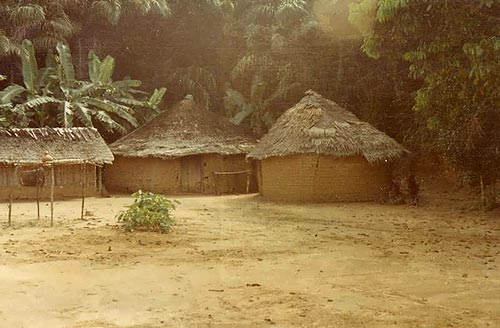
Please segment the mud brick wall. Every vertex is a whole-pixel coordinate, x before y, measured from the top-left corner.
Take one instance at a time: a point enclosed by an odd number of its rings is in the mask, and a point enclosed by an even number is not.
[[[116,156],[113,164],[105,166],[104,173],[104,184],[107,190],[111,192],[132,193],[140,189],[157,193],[168,194],[176,194],[182,192],[181,175],[181,159],[166,160],[151,158],[131,158]],[[236,171],[242,171],[251,169],[252,165],[245,160],[245,155],[224,156],[215,154],[202,155],[201,162],[201,177],[202,193],[207,194],[246,193],[246,174],[239,175],[215,176],[213,172]],[[251,189],[256,190],[256,176],[252,175],[250,182]]]
[[[330,156],[310,154],[293,156],[268,158],[262,161],[261,194],[265,199],[306,202],[364,201],[377,200],[386,192],[390,176],[385,164],[371,165],[362,157],[337,158]]]
[[[55,183],[54,192],[54,199],[73,198],[77,198],[81,196],[82,192],[82,169],[81,165],[63,165],[59,166],[55,165],[54,170]],[[0,165],[0,201],[7,201],[12,194],[14,200],[31,200],[36,199],[36,187],[25,187],[20,185],[15,166]],[[86,196],[98,196],[97,178],[96,167],[91,165],[86,165],[86,183],[84,188]],[[50,168],[46,168],[44,172],[45,174],[45,185],[39,189],[40,199],[45,200],[50,199],[51,174]],[[17,167],[18,171],[33,169],[36,167]]]
[[[174,194],[180,192],[181,188],[181,163],[179,159],[167,160],[155,158],[131,158],[116,156],[113,165],[105,165],[104,174],[104,184],[107,190],[111,192],[133,193],[139,190],[165,194]]]
[[[252,165],[245,160],[245,155],[237,155],[225,156],[213,154],[203,156],[203,193],[212,194],[231,194],[246,193],[247,175],[245,174],[229,175],[221,175],[215,176],[213,172],[234,172],[252,170]],[[250,190],[255,190],[256,178],[255,174],[250,175]]]

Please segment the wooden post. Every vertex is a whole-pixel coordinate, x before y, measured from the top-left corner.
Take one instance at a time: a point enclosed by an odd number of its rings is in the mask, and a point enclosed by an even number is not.
[[[50,192],[51,210],[51,216],[50,223],[51,227],[53,226],[54,202],[54,188],[55,184],[54,169],[54,164],[51,164],[50,169],[51,167],[51,188]]]
[[[85,161],[84,161],[81,167],[81,176],[82,194],[81,213],[81,220],[83,220],[84,216],[85,197],[85,193],[86,177],[86,165]]]
[[[251,172],[249,172],[247,173],[246,186],[246,191],[247,195],[249,193],[250,179]]]
[[[39,171],[37,169],[36,174],[36,192],[37,210],[37,219],[40,220],[40,210],[39,193],[39,185],[40,177],[37,175],[39,175]]]
[[[11,226],[11,222],[12,206],[13,198],[11,194],[9,197],[8,214],[8,226]]]
[[[98,186],[98,195],[101,196],[102,196],[102,188],[103,184],[102,177],[102,167],[100,166],[96,166],[97,168],[98,182],[97,180]]]
[[[482,209],[485,210],[486,206],[485,188],[484,185],[483,177],[484,176],[480,175],[480,181],[481,193],[481,197]]]

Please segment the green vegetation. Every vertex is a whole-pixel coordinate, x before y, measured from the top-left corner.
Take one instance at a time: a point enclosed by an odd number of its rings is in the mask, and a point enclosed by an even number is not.
[[[429,149],[438,149],[452,164],[461,169],[478,175],[483,191],[483,200],[485,208],[490,208],[496,205],[495,185],[498,179],[498,169],[500,160],[500,0],[456,1],[431,0],[421,1],[413,0],[383,1],[364,0],[352,9],[358,14],[364,11],[365,15],[355,16],[354,20],[361,23],[368,19],[371,12],[375,12],[375,22],[371,29],[365,30],[364,51],[373,58],[386,58],[392,61],[404,61],[409,63],[408,71],[411,77],[421,83],[412,93],[414,114],[422,121],[421,133],[425,135],[425,147]]]
[[[143,82],[127,78],[120,81],[112,81],[115,64],[114,59],[108,56],[101,61],[93,51],[89,52],[88,71],[90,81],[77,80],[70,50],[65,44],[57,43],[57,55],[47,54],[46,67],[39,69],[35,55],[35,50],[30,40],[24,40],[21,47],[22,74],[24,85],[12,84],[0,92],[0,105],[2,109],[0,115],[9,126],[22,127],[40,127],[49,126],[70,127],[77,126],[96,127],[102,131],[112,132],[117,131],[123,133],[127,131],[126,126],[137,127],[139,123],[138,117],[147,114],[147,110],[158,111],[158,106],[165,92],[164,88],[155,91],[151,97],[142,99],[136,98],[135,94],[143,94],[134,88],[139,87]]]
[[[171,201],[162,195],[146,192],[140,190],[132,195],[135,199],[133,204],[125,211],[121,212],[118,216],[118,221],[122,223],[124,227],[127,231],[141,230],[142,231],[155,231],[165,233],[169,231],[174,223],[172,212],[176,207],[177,201]]]
[[[500,166],[500,91],[498,82],[500,78],[500,0],[184,0],[70,0],[60,1],[38,0],[7,0],[0,3],[0,72],[6,79],[1,81],[0,124],[8,126],[53,126],[94,125],[102,132],[117,131],[122,132],[139,124],[151,115],[150,107],[157,107],[166,86],[171,91],[167,101],[170,105],[191,92],[200,104],[226,115],[243,129],[252,130],[260,137],[280,115],[299,100],[309,88],[335,101],[398,140],[417,153],[435,153],[482,185],[485,207],[495,206],[494,186],[499,177],[496,168]],[[99,66],[119,77],[132,76],[142,81],[143,90],[157,90],[152,100],[137,91],[139,81],[125,78],[115,82],[108,73],[101,79],[94,69]],[[46,57],[49,63],[32,75]],[[113,56],[101,60],[96,54]]]

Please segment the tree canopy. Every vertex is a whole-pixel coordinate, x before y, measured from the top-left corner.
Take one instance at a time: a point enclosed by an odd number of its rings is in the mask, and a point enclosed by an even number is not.
[[[37,0],[7,0],[0,3],[0,74],[2,124],[23,124],[17,111],[23,106],[37,125],[89,124],[82,107],[98,111],[91,115],[95,124],[102,124],[103,112],[117,116],[117,123],[134,126],[145,118],[127,116],[125,107],[137,106],[148,98],[123,100],[124,93],[148,91],[160,98],[164,86],[169,90],[165,101],[169,105],[191,93],[201,105],[225,115],[243,128],[262,136],[279,116],[303,96],[304,90],[313,89],[332,99],[416,151],[437,151],[458,169],[473,173],[486,185],[494,185],[500,160],[500,0],[181,0],[69,0],[59,1]],[[87,91],[117,105],[113,108],[83,101]],[[96,90],[97,63],[110,73]],[[104,92],[103,86],[113,86],[115,93]],[[60,60],[55,64],[44,64],[46,58]]]

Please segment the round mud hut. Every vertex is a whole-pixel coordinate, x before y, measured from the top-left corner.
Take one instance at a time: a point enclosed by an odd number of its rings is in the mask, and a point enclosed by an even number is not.
[[[398,158],[408,151],[394,140],[369,124],[360,120],[352,113],[344,109],[334,102],[325,98],[313,91],[308,91],[301,101],[282,115],[254,149],[249,153],[248,158],[259,161],[257,173],[260,194],[265,198],[271,200],[312,202],[367,201],[378,199],[387,192],[390,178],[389,162]]]
[[[246,193],[257,189],[256,172],[245,158],[248,153],[256,144],[255,138],[242,132],[241,128],[233,124],[223,117],[198,106],[190,96],[188,97],[141,127],[110,145],[115,158],[113,165],[106,167],[104,177],[106,187],[109,191],[130,193],[140,190],[166,194],[188,193],[223,194]]]

